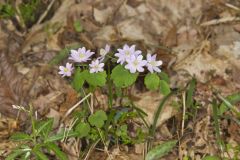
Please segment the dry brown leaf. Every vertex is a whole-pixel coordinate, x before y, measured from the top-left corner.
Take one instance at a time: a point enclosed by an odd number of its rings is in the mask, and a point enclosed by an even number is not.
[[[26,104],[27,100],[25,96],[26,96],[29,90],[29,84],[23,75],[17,72],[16,68],[9,61],[9,59],[4,51],[0,51],[0,68],[1,73],[0,90],[0,102],[1,104],[0,111],[2,114],[6,114],[7,116],[16,117],[18,112],[18,111],[12,108],[12,105],[19,104],[17,105],[22,105]],[[21,114],[20,119],[26,118]]]
[[[113,14],[113,10],[112,7],[108,6],[110,7],[108,7],[104,9],[100,10],[96,8],[94,8],[93,12],[95,20],[101,24],[105,24],[112,15]]]
[[[134,95],[140,99],[136,101],[134,101],[134,104],[148,114],[147,118],[146,116],[146,120],[150,125],[153,123],[154,117],[155,114],[163,97],[159,92],[152,92],[148,91],[150,92],[140,93],[136,95]],[[162,111],[160,115],[157,123],[157,127],[161,125],[166,121],[172,117],[177,113],[175,108],[173,107],[168,103],[166,104],[165,104]]]
[[[57,110],[59,110],[59,105],[63,103],[64,101],[64,96],[62,92],[58,91],[53,91],[48,94],[43,96],[44,95],[39,96],[38,98],[33,101],[33,105],[34,107],[38,112],[41,116],[45,115],[49,112],[51,108]]]
[[[226,73],[226,71],[231,68],[231,65],[225,59],[221,59],[215,56],[215,58],[211,53],[211,46],[209,41],[203,41],[200,46],[201,47],[196,48],[193,50],[188,50],[182,53],[177,54],[178,57],[176,63],[173,67],[173,69],[177,72],[181,70],[186,70],[191,76],[195,76],[199,81],[204,82],[208,81],[213,75],[218,75],[223,77],[227,79],[229,77]]]
[[[150,35],[145,33],[141,24],[142,23],[141,21],[134,18],[130,19],[128,19],[119,23],[117,26],[118,31],[121,35],[122,38],[125,39],[132,41],[143,41],[147,44],[153,45],[157,43],[156,42]]]

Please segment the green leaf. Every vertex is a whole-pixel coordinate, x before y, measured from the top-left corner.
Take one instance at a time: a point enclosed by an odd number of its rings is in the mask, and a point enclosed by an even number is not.
[[[160,72],[159,75],[161,79],[162,80],[166,81],[169,85],[170,82],[170,79],[168,75],[164,72]]]
[[[172,92],[170,93],[164,97],[163,98],[160,103],[156,112],[155,111],[154,119],[152,125],[152,126],[149,131],[149,134],[152,136],[156,135],[155,134],[156,129],[157,125],[157,123],[159,119],[160,114],[163,109],[164,106],[167,101],[175,92]]]
[[[59,160],[68,160],[68,159],[65,153],[61,151],[61,149],[54,143],[47,143],[46,146],[49,150],[51,150],[55,153],[56,157],[58,157]]]
[[[48,137],[49,134],[52,129],[53,124],[54,120],[55,119],[51,118],[45,121],[41,121],[36,123],[36,128],[37,132],[36,135],[40,134],[44,136],[44,137]]]
[[[147,89],[152,90],[157,90],[159,87],[160,78],[158,77],[156,73],[148,73],[144,79],[144,84],[146,85]]]
[[[37,16],[37,13],[39,9],[40,3],[41,5],[40,0],[33,0],[31,1],[23,3],[20,3],[18,7],[19,7],[19,12],[20,10],[21,15],[20,15],[26,25],[29,25],[36,20]]]
[[[124,144],[127,144],[131,143],[131,137],[128,136],[128,128],[126,124],[122,125],[117,129],[116,134],[117,136],[121,137],[122,140]]]
[[[101,87],[105,85],[106,84],[106,80],[107,76],[106,71],[95,73],[90,73],[90,72],[85,70],[84,72],[85,76],[85,79],[89,85],[91,85],[95,87],[99,86]]]
[[[74,28],[76,32],[82,32],[83,30],[82,26],[79,20],[75,21],[73,25],[74,25]]]
[[[220,106],[219,113],[221,115],[223,115],[224,111],[225,113],[230,107],[231,109],[233,104],[234,105],[239,102],[240,102],[240,93],[234,93],[236,94],[231,94],[233,95],[227,96],[224,100],[223,98],[223,102]]]
[[[193,95],[195,90],[196,84],[196,79],[192,79],[192,81],[190,83],[189,88],[187,92],[186,105],[187,108],[191,106],[193,102]]]
[[[224,145],[224,143],[221,137],[219,120],[219,116],[218,115],[219,111],[217,110],[219,110],[218,106],[220,105],[218,105],[216,100],[214,99],[212,103],[213,111],[213,115],[214,125],[215,131],[217,142],[219,146],[219,147],[224,148],[225,148]]]
[[[24,160],[29,160],[31,155],[31,152],[29,151],[25,153],[21,156],[21,158],[19,159]]]
[[[202,159],[203,160],[220,160],[220,158],[216,156],[207,156]]]
[[[33,151],[34,155],[41,160],[49,160],[47,156],[42,152],[40,147],[39,146],[35,146],[32,151]]]
[[[17,149],[19,150],[15,150],[8,155],[5,160],[14,160],[19,156],[25,153],[25,151],[21,149]]]
[[[66,131],[66,133],[64,133],[64,131],[61,132],[55,135],[51,136],[46,139],[45,138],[45,143],[52,142],[56,141],[61,140],[66,137],[75,137],[79,134],[77,132],[71,131]]]
[[[177,142],[176,140],[171,140],[173,141],[170,141],[163,143],[152,149],[148,152],[146,156],[146,160],[155,160],[159,159],[164,156],[168,154],[175,146]]]
[[[76,127],[76,132],[78,133],[78,137],[80,138],[88,136],[88,135],[90,131],[90,127],[88,123],[80,122]]]
[[[82,46],[79,44],[73,44],[71,45],[67,47],[66,47],[59,52],[59,54],[58,54],[52,59],[51,60],[49,63],[51,65],[56,65],[58,64],[63,60],[67,58],[71,49],[76,49]]]
[[[104,121],[108,120],[107,119],[107,116],[105,112],[101,110],[99,110],[93,114],[91,116],[90,115],[88,119],[89,123],[93,126],[97,126],[95,127],[99,128],[103,127],[104,123]]]
[[[160,92],[164,95],[168,95],[171,91],[169,86],[167,82],[163,80],[160,80]]]
[[[79,91],[82,87],[84,83],[85,79],[84,74],[85,73],[81,72],[80,68],[78,68],[75,70],[75,74],[74,75],[72,84],[74,89],[77,91]]]
[[[0,4],[0,18],[10,18],[14,16],[15,14],[15,10],[13,6],[9,4]]]
[[[115,91],[117,97],[122,97],[123,96],[122,89],[123,88],[117,87],[116,86]]]
[[[134,73],[134,74],[131,73],[121,65],[117,65],[112,71],[111,78],[113,81],[116,87],[120,87],[122,88],[127,87],[133,84],[136,80],[138,76],[138,73]]]
[[[14,133],[11,137],[10,139],[16,141],[27,141],[32,139],[30,135],[24,133],[18,132],[20,133]]]

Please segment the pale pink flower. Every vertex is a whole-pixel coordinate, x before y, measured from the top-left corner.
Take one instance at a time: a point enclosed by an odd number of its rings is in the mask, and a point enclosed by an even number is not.
[[[68,76],[69,78],[72,74],[72,72],[74,68],[73,68],[71,63],[66,63],[66,66],[59,66],[59,70],[61,71],[57,72],[61,75],[62,75],[62,77]]]
[[[92,61],[90,65],[89,63],[90,69],[90,73],[95,73],[102,72],[103,71],[104,63],[100,63],[100,62],[97,58],[97,60]]]
[[[149,71],[152,73],[155,71],[156,72],[161,72],[160,68],[159,68],[162,64],[162,63],[161,59],[160,61],[156,61],[156,54],[152,56],[150,56],[152,55],[148,53],[147,56],[147,64],[146,65]]]
[[[117,49],[118,51],[119,52],[114,55],[117,57],[118,57],[117,63],[123,64],[128,59],[133,55],[136,56],[140,55],[142,52],[139,50],[135,50],[135,45],[129,46],[126,44],[123,46],[123,49]]]
[[[127,65],[124,67],[127,69],[132,73],[135,73],[136,71],[141,72],[145,71],[144,70],[144,68],[143,68],[147,63],[147,61],[145,60],[143,60],[143,56],[141,55],[136,56],[132,55],[129,59],[125,60],[127,61]]]
[[[83,48],[79,48],[78,50],[71,50],[71,54],[69,58],[69,59],[74,61],[75,62],[79,63],[88,61],[89,59],[90,61],[90,57],[95,53],[90,51],[91,50],[86,50],[86,49],[85,47],[81,47]]]
[[[100,50],[100,57],[98,58],[100,62],[102,62],[107,54],[109,53],[110,49],[110,45],[107,44],[104,49],[102,47]]]

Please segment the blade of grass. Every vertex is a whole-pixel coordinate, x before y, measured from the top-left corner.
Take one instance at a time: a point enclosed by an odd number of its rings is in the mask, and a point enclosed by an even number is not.
[[[56,55],[49,63],[51,65],[56,65],[58,64],[63,60],[67,58],[71,49],[76,49],[80,47],[82,45],[80,44],[75,44],[71,45],[67,47],[66,47],[59,52],[60,53]]]
[[[218,112],[218,105],[216,100],[214,99],[212,103],[213,111],[214,126],[216,134],[217,142],[220,147],[221,151],[225,150],[224,149],[224,144],[221,138],[220,129],[219,121]]]
[[[163,98],[158,107],[156,114],[155,114],[153,123],[149,131],[150,136],[154,136],[158,119],[159,119],[160,114],[164,106],[164,105],[169,98],[174,94],[172,93],[176,93],[174,92],[172,92],[170,93]]]
[[[190,108],[188,107],[192,106],[193,102],[193,95],[195,90],[196,84],[196,79],[193,78],[190,83],[189,86],[189,88],[187,92],[186,104],[186,108]]]
[[[220,109],[221,109],[218,113],[221,115],[224,113],[223,108],[227,108],[226,107],[230,109],[231,111],[237,115],[237,117],[240,117],[240,111],[233,105],[232,106],[232,102],[233,104],[238,102],[240,101],[240,94],[237,94],[235,95],[231,98],[225,98],[219,94],[217,94],[217,96],[223,103],[222,105],[221,103]]]
[[[132,105],[133,109],[135,109],[139,116],[140,117],[147,128],[150,129],[150,128],[147,122],[144,117],[145,116],[147,116],[147,114],[142,110],[136,106],[135,106],[133,102],[131,102],[131,107]]]
[[[148,152],[145,158],[147,160],[154,160],[159,159],[164,156],[168,154],[176,145],[177,141],[175,140],[170,140],[172,141],[168,141],[161,144],[157,146]]]

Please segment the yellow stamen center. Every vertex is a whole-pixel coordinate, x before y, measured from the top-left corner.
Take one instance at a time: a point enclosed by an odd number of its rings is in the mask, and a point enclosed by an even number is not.
[[[86,56],[82,53],[80,53],[79,56],[80,58],[84,58]]]
[[[157,62],[153,61],[149,63],[153,66],[157,65],[156,64],[156,63]]]
[[[133,62],[134,66],[137,66],[138,65],[138,61],[136,60]]]
[[[131,52],[127,51],[125,52],[126,56],[129,56],[131,54],[129,53]]]

